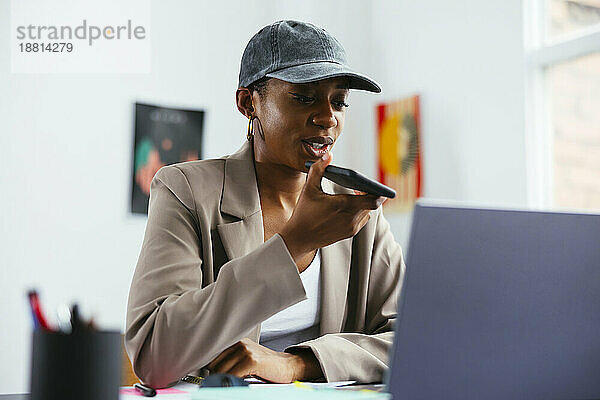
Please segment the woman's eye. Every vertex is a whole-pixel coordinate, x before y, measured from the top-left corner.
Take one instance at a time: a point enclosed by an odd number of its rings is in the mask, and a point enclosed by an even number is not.
[[[295,93],[291,93],[297,101],[303,104],[309,104],[313,102],[315,98],[311,97],[302,95]]]
[[[312,104],[316,99],[313,97],[303,95],[296,93],[291,92],[289,93],[293,95],[295,100],[302,104]],[[335,109],[340,111],[349,106],[344,100],[332,100],[332,104]]]
[[[345,101],[334,101],[333,104],[338,110],[343,110],[341,109],[349,107],[349,103],[348,105]]]

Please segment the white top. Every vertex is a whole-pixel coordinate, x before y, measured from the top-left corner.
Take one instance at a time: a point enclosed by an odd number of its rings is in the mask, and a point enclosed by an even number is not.
[[[277,313],[266,320],[261,324],[260,344],[276,351],[281,351],[290,346],[318,337],[320,332],[320,271],[321,267],[320,250],[318,250],[312,262],[300,275],[307,297],[308,298],[287,308]]]

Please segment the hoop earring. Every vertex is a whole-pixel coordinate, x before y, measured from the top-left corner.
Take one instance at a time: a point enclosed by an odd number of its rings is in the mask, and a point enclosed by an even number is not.
[[[258,122],[257,131],[263,141],[265,140],[263,128],[262,130],[262,124],[257,116],[256,116],[252,119],[256,119],[257,124]],[[254,122],[253,123],[254,125]]]
[[[254,133],[253,132],[253,117],[251,116],[249,117],[247,133],[246,137],[247,141],[252,141]]]

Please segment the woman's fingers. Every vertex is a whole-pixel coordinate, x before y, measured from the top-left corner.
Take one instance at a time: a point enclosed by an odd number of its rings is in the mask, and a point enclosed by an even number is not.
[[[225,373],[234,375],[241,378],[252,375],[260,376],[266,379],[281,381],[290,381],[290,378],[285,373],[285,363],[282,363],[282,357],[279,353],[275,352],[248,339],[243,339],[222,353],[223,357],[219,357],[210,363],[209,370],[214,373]],[[285,357],[290,357],[286,353]]]
[[[240,378],[244,378],[244,377],[256,374],[257,372],[252,364],[248,362],[247,358],[243,358],[237,363],[224,373],[230,374]]]
[[[322,178],[326,167],[332,162],[332,157],[330,153],[327,153],[319,160],[312,165],[309,170],[305,187],[322,192],[321,183]]]
[[[281,235],[290,254],[296,263],[308,253],[313,250],[352,236],[356,234],[358,226],[362,227],[368,220],[367,213],[378,208],[383,204],[385,199],[376,195],[368,194],[359,195],[355,194],[327,194],[322,191],[321,182],[325,169],[331,162],[331,156],[324,155],[322,159],[314,163],[309,170],[306,183],[290,218],[278,233]]]
[[[236,352],[229,354],[229,356],[225,358],[211,370],[211,372],[222,373],[229,373],[237,365],[243,362],[246,357],[244,353],[240,351],[236,351]]]
[[[382,205],[386,198],[370,194],[366,195],[356,196],[351,196],[350,202],[355,205],[358,209],[367,210],[374,210],[378,208]]]
[[[330,199],[342,199],[343,203],[343,207],[358,212],[361,210],[374,210],[378,208],[387,200],[387,198],[371,194],[358,195],[344,194],[332,195]]]
[[[366,213],[362,216],[361,217],[355,229],[354,235],[355,234],[357,233],[366,225],[370,218],[370,213],[367,211],[364,212]]]
[[[238,342],[226,349],[213,360],[205,367],[209,369],[210,370],[214,370],[218,364],[219,364],[227,357],[232,353],[234,353],[239,346],[241,342]]]

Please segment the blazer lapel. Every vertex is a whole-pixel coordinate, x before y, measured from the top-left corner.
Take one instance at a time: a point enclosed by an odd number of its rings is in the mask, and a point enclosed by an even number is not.
[[[221,213],[231,215],[239,220],[218,225],[217,228],[228,258],[233,259],[246,255],[264,242],[264,233],[262,215],[253,159],[253,151],[250,143],[246,142],[238,152],[226,158],[225,165],[223,189],[221,201]]]
[[[241,220],[230,223],[221,224],[217,226],[217,229],[229,260],[241,257],[249,253],[258,247],[263,241],[264,233],[263,229],[262,212],[258,212]]]

